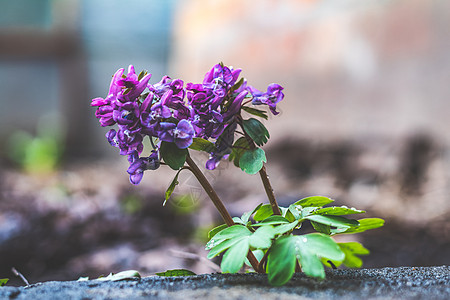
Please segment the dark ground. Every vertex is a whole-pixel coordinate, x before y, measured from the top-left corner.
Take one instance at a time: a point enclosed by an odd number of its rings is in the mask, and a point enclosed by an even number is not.
[[[349,270],[332,270],[327,272],[327,278],[322,281],[308,278],[301,274],[297,274],[283,287],[273,287],[268,284],[266,275],[258,274],[213,274],[182,277],[161,277],[153,276],[140,279],[115,282],[101,282],[93,280],[82,282],[69,281],[65,282],[48,282],[36,284],[26,287],[6,287],[0,288],[0,298],[5,299],[121,299],[247,299],[269,300],[284,299],[450,299],[450,267],[442,267],[392,268]]]
[[[205,262],[206,253],[203,249],[207,230],[220,222],[220,218],[192,178],[182,175],[174,197],[167,206],[162,206],[163,194],[173,175],[169,170],[159,169],[157,175],[148,173],[139,187],[130,186],[125,172],[126,161],[116,162],[78,162],[52,174],[36,175],[19,172],[6,163],[0,171],[0,278],[10,278],[9,286],[22,285],[21,281],[12,275],[11,268],[15,267],[33,283],[51,280],[75,280],[84,275],[92,278],[129,269],[135,269],[145,276],[168,269],[187,268],[199,274],[217,271],[216,267]],[[430,137],[421,135],[409,138],[401,143],[353,141],[315,142],[305,140],[284,142],[267,150],[269,161],[268,170],[281,205],[286,205],[302,197],[319,194],[336,199],[336,205],[345,205],[367,210],[367,217],[381,217],[387,220],[385,227],[349,238],[361,242],[372,252],[364,260],[364,267],[429,266],[450,265],[450,165],[446,150]],[[232,215],[238,215],[265,201],[258,178],[246,176],[230,165],[223,164],[223,169],[207,173]],[[185,200],[180,198],[184,193],[195,200]]]

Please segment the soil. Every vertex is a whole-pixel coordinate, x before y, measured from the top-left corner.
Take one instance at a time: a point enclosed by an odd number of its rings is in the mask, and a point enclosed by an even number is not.
[[[11,273],[11,267],[17,268],[31,283],[59,280],[73,280],[86,276],[93,278],[130,269],[138,270],[143,277],[170,269],[185,268],[200,274],[215,272],[219,266],[207,262],[204,247],[208,230],[222,222],[219,216],[194,177],[187,172],[180,172],[179,184],[166,206],[162,206],[165,191],[174,175],[173,169],[161,168],[156,172],[147,172],[141,184],[136,187],[128,183],[127,162],[114,152],[114,160],[92,161],[76,160],[49,174],[29,174],[19,170],[10,164],[0,162],[0,278],[10,278],[8,286],[19,286],[23,283]],[[336,199],[335,203],[368,211],[360,217],[382,217],[387,221],[383,228],[354,235],[336,236],[337,242],[358,241],[372,252],[363,258],[365,268],[450,265],[450,171],[449,151],[431,136],[415,136],[400,141],[335,141],[287,140],[266,150],[270,163],[267,167],[279,204],[285,207],[304,196],[323,195]],[[214,172],[205,172],[232,215],[237,216],[267,201],[258,176],[248,176],[224,160]],[[208,157],[196,152],[195,158],[201,167]],[[301,232],[307,234],[308,227],[306,223]]]
[[[162,277],[154,276],[133,280],[110,282],[92,280],[88,281],[49,282],[35,284],[25,287],[6,287],[0,288],[0,298],[5,299],[121,299],[250,299],[351,299],[450,299],[450,267],[445,265],[440,267],[410,267],[348,270],[328,270],[326,280],[318,280],[306,277],[303,273],[297,273],[284,287],[269,286],[266,275],[253,273],[243,274],[210,274],[181,277]]]

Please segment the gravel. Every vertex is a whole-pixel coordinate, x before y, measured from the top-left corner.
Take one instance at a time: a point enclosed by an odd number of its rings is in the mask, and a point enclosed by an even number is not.
[[[53,281],[34,284],[24,287],[0,287],[0,299],[112,299],[245,299],[357,299],[450,299],[450,266],[439,267],[409,267],[368,269],[328,270],[326,280],[318,280],[306,277],[301,273],[297,273],[285,286],[279,287],[270,286],[265,274],[209,274],[181,277],[164,277],[152,276],[134,280],[116,281]]]

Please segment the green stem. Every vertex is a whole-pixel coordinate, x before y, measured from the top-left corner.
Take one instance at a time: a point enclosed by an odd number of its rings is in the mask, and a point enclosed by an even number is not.
[[[235,224],[231,216],[225,207],[223,203],[207,179],[192,159],[188,153],[186,158],[186,162],[188,165],[191,171],[197,179],[219,212],[225,222],[229,226],[233,226]],[[259,262],[250,250],[249,251],[247,257],[252,266],[255,271],[260,273],[262,272],[259,267]]]

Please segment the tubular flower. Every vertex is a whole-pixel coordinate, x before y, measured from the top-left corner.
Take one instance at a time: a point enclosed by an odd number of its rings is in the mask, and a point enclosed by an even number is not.
[[[272,84],[268,86],[266,94],[250,86],[248,88],[253,97],[252,104],[257,105],[264,104],[268,105],[271,111],[276,116],[279,112],[276,111],[276,104],[283,100],[284,96],[282,92],[283,88],[278,84]]]
[[[116,125],[119,129],[110,129],[106,134],[107,141],[113,146],[119,148],[120,154],[128,156],[130,165],[127,171],[130,177],[130,182],[134,184],[141,182],[144,171],[157,169],[160,165],[160,141],[173,143],[180,149],[186,149],[192,144],[194,138],[202,138],[214,143],[215,149],[210,152],[210,157],[206,164],[207,169],[215,169],[222,159],[226,159],[232,151],[232,146],[238,122],[242,119],[241,114],[241,108],[246,104],[245,99],[252,99],[252,104],[257,105],[266,104],[272,112],[277,115],[276,106],[283,98],[282,87],[277,84],[270,85],[264,93],[248,85],[244,79],[238,80],[241,70],[217,64],[206,73],[202,83],[189,83],[185,85],[183,81],[165,76],[156,84],[148,84],[152,74],[143,73],[137,76],[134,66],[130,65],[125,75],[123,67],[113,75],[106,98],[93,98],[91,106],[97,107],[95,114],[102,126],[111,126]],[[146,136],[150,138],[153,149],[151,155],[147,157],[141,157],[144,148],[143,141]]]

